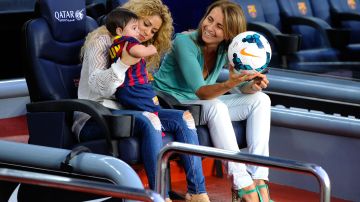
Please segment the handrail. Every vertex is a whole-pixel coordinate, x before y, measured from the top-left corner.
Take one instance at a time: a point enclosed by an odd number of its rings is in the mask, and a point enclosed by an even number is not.
[[[280,169],[314,175],[317,179],[320,185],[321,192],[320,201],[323,202],[330,202],[330,180],[328,175],[325,170],[321,167],[315,164],[307,163],[285,159],[279,158],[260,156],[215,148],[196,145],[185,144],[183,143],[173,142],[169,143],[163,147],[158,156],[157,164],[156,187],[156,192],[160,193],[161,196],[165,197],[165,190],[166,174],[169,158],[175,153],[187,154],[215,158],[223,160],[227,160],[249,164]]]
[[[73,191],[95,194],[95,195],[129,199],[134,200],[164,202],[160,195],[150,190],[146,190],[137,188],[131,188],[112,184],[81,179],[77,179],[73,178],[48,174],[12,169],[4,168],[0,168],[0,180],[3,180],[13,182],[17,182],[41,186],[56,188]]]
[[[73,172],[100,177],[112,180],[116,184],[120,185],[125,184],[129,187],[138,188],[144,188],[142,183],[136,172],[126,163],[119,159],[109,156],[91,153],[81,153],[69,161],[73,168]],[[13,142],[0,140],[0,162],[9,163],[25,166],[28,166],[46,169],[60,170],[60,163],[65,160],[70,151],[70,150],[27,144]]]

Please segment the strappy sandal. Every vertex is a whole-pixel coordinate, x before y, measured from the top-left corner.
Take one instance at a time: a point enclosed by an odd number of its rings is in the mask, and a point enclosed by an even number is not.
[[[256,188],[258,191],[259,197],[261,202],[262,201],[263,201],[262,197],[260,193],[260,189],[266,188],[264,189],[266,189],[268,193],[269,199],[270,202],[274,202],[274,201],[270,199],[270,197],[269,188],[267,184],[260,184],[262,185],[257,185]]]
[[[241,190],[236,190],[232,189],[232,202],[238,202],[240,200],[241,202],[241,200],[244,195],[250,194],[256,192],[257,192],[258,196],[259,196],[260,202],[263,202],[260,194],[257,188],[256,186],[256,188],[249,190],[239,189]]]

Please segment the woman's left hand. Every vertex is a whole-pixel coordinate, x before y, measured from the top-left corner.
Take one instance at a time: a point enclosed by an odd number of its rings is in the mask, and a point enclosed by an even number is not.
[[[248,93],[254,93],[258,91],[260,91],[268,86],[269,82],[266,76],[267,75],[261,74],[259,74],[255,79],[250,82],[248,86],[249,86],[250,92]]]

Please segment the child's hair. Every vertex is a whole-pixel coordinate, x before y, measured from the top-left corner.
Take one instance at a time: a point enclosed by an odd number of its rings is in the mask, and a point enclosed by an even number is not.
[[[114,9],[106,16],[106,18],[105,23],[106,27],[110,33],[114,36],[118,34],[116,34],[116,30],[119,26],[122,30],[126,26],[129,21],[138,19],[138,16],[134,13],[129,10],[124,8],[119,7]]]

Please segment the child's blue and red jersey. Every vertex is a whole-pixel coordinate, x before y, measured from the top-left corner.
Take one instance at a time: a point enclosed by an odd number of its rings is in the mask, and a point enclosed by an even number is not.
[[[142,58],[139,62],[129,68],[126,73],[125,80],[121,87],[126,86],[133,86],[139,84],[145,84],[149,83],[148,77],[148,73],[146,67],[146,63],[144,59]],[[119,57],[120,59],[125,43],[128,42],[127,49],[128,53],[133,46],[140,44],[140,42],[136,39],[132,37],[126,36],[116,36],[114,40],[114,42],[110,48],[110,56],[113,62],[116,62]]]
[[[132,109],[157,113],[160,109],[159,102],[157,97],[148,79],[148,73],[146,67],[146,61],[142,58],[139,62],[132,66],[126,71],[124,83],[120,86],[117,89],[115,96],[122,105],[128,109]],[[110,48],[110,56],[114,63],[120,57],[124,47],[125,43],[128,42],[126,51],[129,51],[134,46],[141,43],[133,37],[125,36],[118,36],[114,38],[114,42]]]

